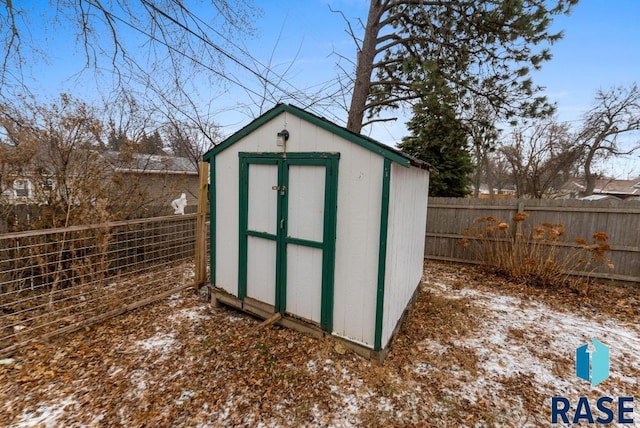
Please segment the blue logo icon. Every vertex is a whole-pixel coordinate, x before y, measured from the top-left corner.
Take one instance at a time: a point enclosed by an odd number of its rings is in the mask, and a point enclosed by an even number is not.
[[[576,373],[577,377],[591,382],[591,386],[594,387],[605,380],[609,377],[609,369],[610,365],[609,358],[609,348],[605,345],[593,337],[592,342],[593,346],[589,349],[589,344],[584,344],[576,349]]]

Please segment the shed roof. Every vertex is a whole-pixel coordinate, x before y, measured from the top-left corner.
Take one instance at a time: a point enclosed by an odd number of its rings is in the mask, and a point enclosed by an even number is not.
[[[147,173],[152,174],[156,173],[167,174],[176,174],[197,175],[198,171],[194,166],[189,159],[182,157],[153,155],[137,153],[133,153],[123,156],[120,152],[114,151],[107,151],[101,153],[104,159],[112,165],[116,171],[121,172]]]
[[[163,155],[154,155],[142,153],[124,153],[116,151],[103,151],[95,149],[79,149],[75,152],[81,153],[85,156],[93,156],[97,162],[103,161],[117,172],[160,174],[175,174],[198,175],[198,169],[187,157],[182,157]],[[46,144],[39,144],[34,156],[29,157],[32,163],[35,157],[39,158],[45,166],[50,163],[52,158],[61,155],[55,151],[52,152]],[[0,142],[0,151],[10,155],[14,154],[23,148]]]
[[[612,195],[604,194],[594,194],[587,196],[579,198],[578,197],[579,200],[596,201],[613,199],[614,200],[619,200],[621,199],[617,197]]]
[[[632,180],[622,180],[602,178],[596,180],[593,192],[595,194],[605,194],[617,196],[629,196],[636,195],[640,196],[640,179],[637,178]],[[564,189],[572,191],[570,190],[584,191],[586,187],[583,179],[574,179],[563,186]]]
[[[280,114],[286,112],[313,124],[342,138],[361,146],[395,162],[407,167],[411,165],[430,171],[437,171],[433,166],[426,162],[416,158],[395,148],[391,147],[371,138],[355,133],[324,118],[308,112],[298,107],[288,104],[278,104],[270,110],[266,112],[210,150],[204,154],[203,159],[207,161],[234,143],[248,135],[261,126]]]

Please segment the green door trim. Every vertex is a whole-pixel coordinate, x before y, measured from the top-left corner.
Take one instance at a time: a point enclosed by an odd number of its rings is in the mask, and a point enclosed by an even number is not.
[[[272,239],[277,240],[277,236],[263,232],[248,230],[248,172],[250,163],[257,164],[278,166],[278,159],[273,159],[257,158],[253,159],[242,155],[239,160],[239,240],[238,242],[239,268],[244,267],[244,269],[239,269],[238,274],[238,298],[243,301],[246,296],[247,290],[247,236],[261,237],[265,239]],[[280,178],[280,172],[278,169],[278,181]]]
[[[323,251],[322,295],[321,314],[321,328],[329,332],[333,331],[334,278],[335,268],[336,241],[338,186],[338,157],[330,157],[327,162],[327,168],[325,176],[325,199],[324,203],[325,211],[323,240],[325,247]]]
[[[287,236],[285,239],[286,243],[289,244],[304,246],[313,248],[322,249],[324,248],[324,243],[322,242],[313,241],[304,239],[289,237]]]
[[[257,160],[251,163],[260,163],[260,160],[276,159],[280,160],[289,159],[306,159],[312,161],[321,161],[325,159],[340,159],[340,153],[334,152],[304,152],[300,153],[296,152],[295,153],[273,152],[262,152],[258,153],[252,152],[239,152],[239,158],[249,158]],[[319,162],[314,164],[320,165],[322,163]]]
[[[276,247],[276,269],[275,292],[275,311],[284,315],[286,307],[286,282],[287,278],[286,261],[286,245],[285,238],[287,237],[288,225],[288,187],[288,170],[283,159],[277,159],[278,171],[278,186],[284,187],[284,192],[278,191],[277,216],[277,220],[281,223],[276,225],[276,232],[277,236]]]
[[[379,244],[377,289],[376,298],[376,310],[375,327],[374,348],[375,352],[381,350],[382,346],[383,311],[384,303],[385,281],[388,231],[389,205],[390,197],[391,161],[385,157],[383,167],[382,190],[380,224]]]
[[[216,167],[215,158],[211,158],[209,161],[209,171],[210,175],[209,182],[209,190],[210,194],[209,198],[210,226],[210,237],[209,241],[210,253],[210,283],[215,286],[216,282],[216,227],[217,223],[216,210]]]
[[[265,232],[260,232],[251,230],[247,230],[246,232],[247,236],[257,237],[260,238],[275,241],[277,241],[278,237],[277,235],[272,234]]]
[[[286,309],[287,263],[287,244],[298,245],[322,250],[321,308],[320,327],[327,331],[332,331],[333,323],[335,252],[337,208],[338,163],[340,154],[319,152],[303,153],[255,153],[239,152],[239,241],[238,276],[238,298],[242,300],[247,296],[247,241],[249,236],[276,241],[276,278],[275,311],[284,314]],[[288,236],[288,193],[278,193],[277,216],[276,235],[248,229],[249,164],[276,165],[278,169],[278,186],[282,186],[286,189],[289,185],[289,166],[325,166],[325,181],[323,235],[323,241],[319,242]]]

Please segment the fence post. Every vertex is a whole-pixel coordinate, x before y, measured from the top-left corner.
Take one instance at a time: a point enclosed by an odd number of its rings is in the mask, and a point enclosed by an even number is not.
[[[207,281],[206,263],[207,265],[206,256],[206,218],[208,195],[208,162],[199,162],[199,184],[198,205],[196,221],[196,237],[195,260],[195,282],[194,287],[199,288]],[[202,297],[207,298],[207,296]]]

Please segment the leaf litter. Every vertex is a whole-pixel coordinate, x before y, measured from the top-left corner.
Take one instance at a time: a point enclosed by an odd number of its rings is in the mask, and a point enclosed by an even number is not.
[[[48,343],[36,344],[13,355],[10,364],[0,366],[0,425],[14,427],[53,426],[245,426],[268,427],[311,426],[549,426],[551,396],[565,396],[575,402],[579,396],[640,396],[640,315],[636,289],[609,284],[570,289],[536,289],[512,283],[473,266],[427,261],[417,300],[382,366],[363,360],[330,338],[318,339],[277,326],[257,330],[260,320],[228,308],[215,308],[198,300],[195,291],[184,291],[159,302]],[[574,376],[574,349],[594,337],[611,347],[611,377],[595,388]]]

